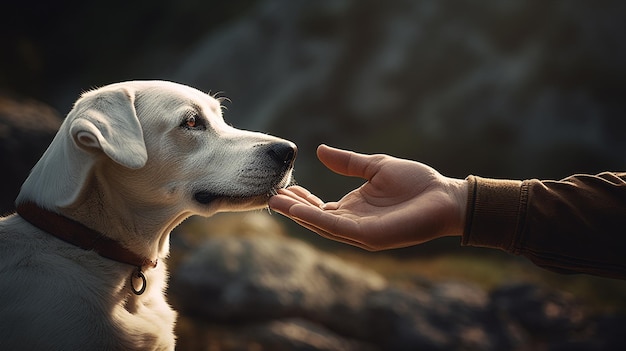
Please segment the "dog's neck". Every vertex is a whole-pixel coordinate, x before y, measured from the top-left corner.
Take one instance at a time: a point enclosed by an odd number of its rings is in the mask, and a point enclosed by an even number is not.
[[[161,203],[152,204],[146,201],[136,203],[124,195],[128,190],[120,189],[110,185],[104,187],[97,180],[92,180],[85,188],[84,193],[79,196],[71,206],[60,209],[60,213],[102,233],[112,239],[117,241],[141,255],[153,258],[165,258],[169,253],[169,235],[171,230],[191,214],[176,212],[175,206],[165,206]],[[103,176],[96,176],[90,179],[103,179]],[[115,192],[110,190],[116,188]]]
[[[134,271],[130,276],[130,289],[137,295],[142,295],[145,291],[147,287],[147,279],[144,272],[157,266],[158,258],[153,258],[136,253],[132,248],[125,246],[119,242],[108,237],[78,222],[59,214],[43,208],[32,202],[23,202],[17,205],[17,214],[23,219],[41,230],[79,248],[96,253],[105,258],[125,264],[136,267]],[[140,287],[136,287],[134,281],[141,281]]]
[[[118,242],[125,247],[131,248],[139,255],[154,259],[166,257],[169,253],[169,234],[174,227],[192,214],[176,208],[176,203],[169,203],[161,197],[152,199],[155,203],[151,205],[147,203],[138,204],[130,203],[123,196],[132,190],[133,184],[116,184],[116,193],[112,193],[110,187],[100,182],[109,182],[112,178],[102,170],[115,166],[111,160],[96,160],[86,152],[77,149],[67,140],[57,137],[65,133],[63,126],[43,156],[33,169],[23,185],[16,202],[17,207],[22,203],[33,202],[43,208],[62,215],[73,220]],[[141,208],[141,216],[133,216],[137,208]],[[114,172],[127,172],[122,167]],[[98,164],[101,162],[110,162],[106,166]],[[67,167],[65,163],[71,163],[74,167]],[[53,160],[64,160],[64,162],[53,162]]]
[[[80,223],[56,213],[46,210],[31,202],[23,202],[17,208],[17,213],[24,219],[33,225],[52,235],[67,242],[83,249],[93,251],[106,258],[137,267],[141,270],[147,268],[155,268],[158,260],[143,256],[137,254],[130,249],[123,246],[118,242],[109,238],[94,230],[85,226]]]

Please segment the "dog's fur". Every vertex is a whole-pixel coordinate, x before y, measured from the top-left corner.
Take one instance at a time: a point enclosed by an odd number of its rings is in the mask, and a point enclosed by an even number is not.
[[[124,247],[142,256],[159,260],[157,267],[145,270],[147,289],[140,297],[132,293],[129,286],[130,276],[137,267],[105,258],[67,243],[33,226],[16,214],[0,219],[0,350],[173,350],[175,345],[174,326],[176,314],[167,303],[164,296],[167,274],[163,260],[169,253],[169,232],[187,217],[195,214],[209,216],[217,212],[247,210],[265,207],[268,197],[278,188],[290,185],[295,146],[287,141],[263,134],[235,129],[223,122],[219,100],[192,88],[170,82],[154,81],[137,81],[114,84],[83,94],[68,115],[53,141],[23,185],[16,204],[28,201],[72,219],[117,241]]]

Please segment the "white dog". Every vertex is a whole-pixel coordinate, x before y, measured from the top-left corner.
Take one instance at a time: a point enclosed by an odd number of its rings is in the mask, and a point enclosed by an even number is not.
[[[296,152],[294,143],[263,134],[235,129],[223,122],[219,100],[192,88],[169,82],[140,81],[114,84],[83,94],[65,120],[53,141],[25,182],[17,199],[18,213],[0,220],[0,350],[173,350],[175,345],[174,327],[176,315],[164,298],[167,274],[163,259],[168,256],[170,231],[187,217],[196,214],[209,216],[217,212],[247,210],[265,207],[269,196],[278,188],[289,185]]]

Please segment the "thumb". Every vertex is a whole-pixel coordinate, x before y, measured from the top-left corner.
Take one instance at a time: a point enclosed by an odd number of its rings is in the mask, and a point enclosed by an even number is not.
[[[317,155],[320,161],[328,168],[334,172],[342,175],[363,178],[369,180],[377,171],[379,167],[371,167],[377,161],[378,157],[370,155],[361,154],[354,152],[336,148],[333,148],[323,144],[317,148]]]

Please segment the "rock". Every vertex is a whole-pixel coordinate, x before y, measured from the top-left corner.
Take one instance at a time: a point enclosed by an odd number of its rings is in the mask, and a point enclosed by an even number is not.
[[[185,312],[215,321],[225,321],[259,319],[272,319],[305,316],[314,320],[333,310],[361,310],[367,295],[374,291],[383,289],[387,283],[379,274],[355,268],[333,256],[319,253],[307,244],[287,238],[277,239],[258,237],[237,238],[217,237],[207,241],[185,260],[180,265],[172,279],[171,290],[176,296]]]
[[[286,238],[242,237],[216,237],[208,240],[184,260],[173,275],[170,291],[182,313],[213,323],[245,324],[296,318],[320,325],[342,338],[353,339],[387,350],[452,350],[456,349],[497,350],[511,345],[510,339],[488,306],[487,294],[480,289],[466,284],[447,283],[428,288],[418,287],[407,289],[391,286],[384,278],[369,270],[355,266],[329,254],[320,252],[297,240]]]
[[[343,337],[316,323],[296,318],[253,322],[242,324],[209,324],[196,320],[191,320],[182,315],[177,323],[177,332],[178,336],[177,349],[189,351],[219,350],[226,351],[248,351],[252,350],[259,351],[383,351],[373,345],[356,340]]]
[[[372,294],[359,318],[372,322],[363,338],[376,344],[387,350],[413,350],[417,349],[436,350],[498,350],[510,348],[513,343],[511,336],[503,327],[497,317],[490,309],[486,292],[470,285],[457,283],[438,283],[427,289],[403,289],[392,287]]]
[[[521,346],[525,349],[534,349],[540,345],[547,350],[611,350],[622,349],[626,342],[626,337],[623,332],[623,328],[626,324],[626,316],[622,314],[591,315],[583,304],[570,295],[556,290],[548,290],[526,283],[507,286],[503,286],[492,291],[489,298],[491,302],[490,307],[512,334],[516,334],[518,339],[516,344]]]
[[[587,315],[584,306],[570,296],[529,284],[522,284],[500,287],[489,293],[468,283],[444,282],[397,286],[376,273],[317,250],[309,245],[289,237],[235,236],[217,236],[210,238],[184,259],[173,273],[170,294],[181,313],[203,322],[224,326],[247,342],[259,344],[269,350],[351,350],[356,348],[399,351],[420,349],[429,350],[532,350],[539,345],[550,350],[581,349],[598,346],[606,349],[619,344],[624,338],[619,326],[626,325],[626,318],[621,315],[597,317]]]
[[[379,349],[374,346],[355,340],[342,337],[317,324],[305,320],[297,319],[288,319],[286,320],[275,320],[260,324],[245,327],[237,330],[237,338],[245,340],[250,343],[261,344],[266,350],[279,351],[374,351]]]
[[[581,305],[570,296],[560,292],[544,290],[534,285],[526,284],[500,287],[491,293],[492,306],[503,319],[518,324],[526,331],[535,336],[542,336],[546,335],[552,337],[580,329],[586,316]]]
[[[46,104],[32,100],[19,100],[0,95],[0,163],[4,168],[0,178],[0,215],[13,211],[14,207],[13,203],[23,182],[32,168],[51,142],[62,121],[58,113]]]

